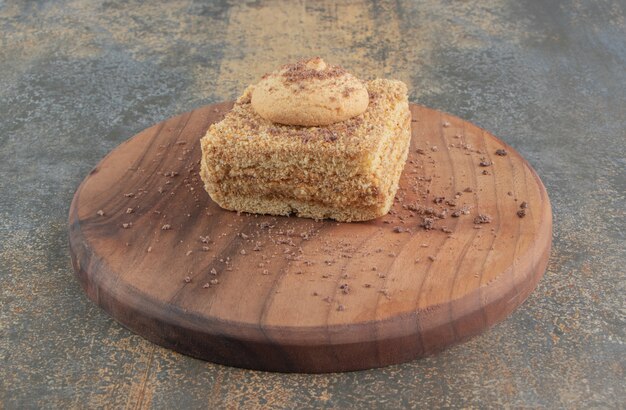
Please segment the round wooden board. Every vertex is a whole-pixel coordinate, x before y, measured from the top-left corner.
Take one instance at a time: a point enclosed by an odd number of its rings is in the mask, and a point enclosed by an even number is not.
[[[372,368],[402,362],[433,353],[479,333],[509,315],[530,294],[545,271],[551,245],[552,221],[550,204],[544,186],[527,162],[513,149],[485,131],[458,118],[417,105],[412,105],[412,139],[410,152],[393,209],[387,216],[365,223],[340,223],[297,218],[242,214],[221,210],[207,195],[198,174],[200,151],[199,141],[211,123],[221,120],[232,104],[210,105],[162,122],[126,141],[104,158],[83,181],[74,196],[69,215],[71,255],[77,276],[88,296],[123,325],[155,343],[192,356],[232,366],[286,372],[331,372]],[[423,228],[424,214],[449,209],[446,218],[434,220],[434,229]],[[491,216],[491,223],[474,224],[479,213]],[[528,204],[524,218],[517,216],[522,201]],[[494,155],[497,149],[506,149],[508,156]],[[467,211],[456,218],[450,214],[460,209]],[[493,164],[481,167],[482,160]]]

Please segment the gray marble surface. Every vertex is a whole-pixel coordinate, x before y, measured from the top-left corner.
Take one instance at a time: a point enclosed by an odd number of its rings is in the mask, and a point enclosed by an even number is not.
[[[534,407],[557,408],[624,408],[626,401],[625,213],[626,179],[626,5],[625,1],[531,0],[382,2],[357,0],[342,3],[289,1],[208,2],[180,1],[145,2],[109,1],[0,1],[0,408],[182,407],[275,408],[467,408]],[[275,374],[236,369],[203,362],[160,348],[125,330],[85,297],[74,277],[68,252],[67,215],[74,190],[92,166],[119,143],[155,122],[205,104],[232,99],[248,84],[283,62],[317,54],[366,78],[381,76],[398,78],[409,84],[410,100],[463,117],[482,126],[516,148],[534,166],[549,191],[554,213],[554,246],[548,269],[535,292],[510,318],[484,334],[434,357],[376,370],[330,375]]]

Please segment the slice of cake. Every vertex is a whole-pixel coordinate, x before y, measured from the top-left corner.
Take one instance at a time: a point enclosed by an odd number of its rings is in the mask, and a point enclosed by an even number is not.
[[[202,141],[201,176],[212,199],[224,209],[261,214],[290,215],[320,219],[329,218],[345,222],[370,220],[386,214],[392,205],[400,176],[406,160],[410,138],[410,115],[405,84],[399,81],[378,79],[363,84],[340,67],[327,65],[318,58],[285,66],[263,78],[259,84],[247,88],[223,120],[211,126]]]

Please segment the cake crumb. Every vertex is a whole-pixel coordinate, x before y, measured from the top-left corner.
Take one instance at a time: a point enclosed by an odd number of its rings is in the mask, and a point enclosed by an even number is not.
[[[206,288],[204,289],[210,288],[210,284],[208,282],[204,284],[203,287],[204,288]]]
[[[186,256],[188,256],[192,254],[194,252],[191,250],[189,250],[186,252]]]
[[[504,149],[497,149],[495,152],[496,155],[501,156],[505,156],[509,153]]]
[[[219,284],[219,280],[215,278],[213,279],[212,279],[208,282],[212,285],[216,285]]]
[[[213,268],[210,270],[210,274],[215,275],[217,275],[217,272],[215,268]]]
[[[184,278],[184,282],[186,283],[190,283],[192,281],[191,277],[187,276]]]
[[[126,214],[130,214],[134,212],[134,209],[132,208],[127,208],[126,213]]]
[[[106,215],[105,214],[103,210],[98,210],[97,213],[97,215],[102,216]]]
[[[171,230],[171,225],[167,224],[164,224],[161,228],[161,230]]]
[[[133,224],[131,223],[133,222],[128,222],[130,223],[123,223],[122,226],[123,229],[127,229],[131,228]]]

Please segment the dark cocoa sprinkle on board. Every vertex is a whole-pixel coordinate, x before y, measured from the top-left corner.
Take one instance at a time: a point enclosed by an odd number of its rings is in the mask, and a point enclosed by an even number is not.
[[[473,189],[470,187],[468,187],[464,189],[464,192],[468,192],[469,193],[473,192]]]
[[[496,155],[501,156],[505,156],[509,153],[504,149],[497,149],[495,152]]]
[[[487,170],[483,170],[482,173],[482,175],[489,175],[489,172]]]
[[[486,224],[491,222],[492,220],[491,216],[490,216],[486,214],[480,214],[474,218],[474,224]]]
[[[444,202],[445,198],[446,197],[435,197],[433,200],[434,203],[436,204],[440,204]]]
[[[342,291],[343,294],[349,294],[350,290],[349,285],[344,283],[339,287]]]
[[[319,293],[315,291],[312,293],[312,296],[319,296]]]
[[[436,260],[434,256],[430,255],[429,254],[428,258],[430,261],[434,261]]]
[[[340,304],[339,304],[337,308],[338,311],[344,311],[345,309],[344,305]]]
[[[414,151],[417,153],[421,155],[424,155],[426,153],[425,150],[421,149],[422,148],[418,148]]]
[[[528,203],[525,201],[524,201],[520,204],[520,208],[523,209],[527,209],[528,207]]]
[[[365,283],[363,286],[366,288],[371,288],[372,285],[368,283]]]
[[[393,228],[393,232],[396,233],[400,233],[408,231],[404,228],[400,226],[396,226]]]
[[[479,166],[484,167],[488,167],[492,165],[491,161],[488,160],[483,158],[479,164]]]
[[[102,216],[106,215],[105,214],[103,210],[98,210],[97,213],[97,215]]]
[[[165,225],[162,225],[161,230],[171,230],[171,225],[167,224],[163,224]]]
[[[422,227],[426,230],[432,230],[434,227],[434,218],[424,217],[423,218],[421,226]]]
[[[451,216],[457,218],[455,217],[460,217],[462,213],[461,210],[458,210],[454,211],[451,215]]]
[[[526,209],[521,209],[517,211],[517,216],[521,218],[524,218],[526,215]]]

